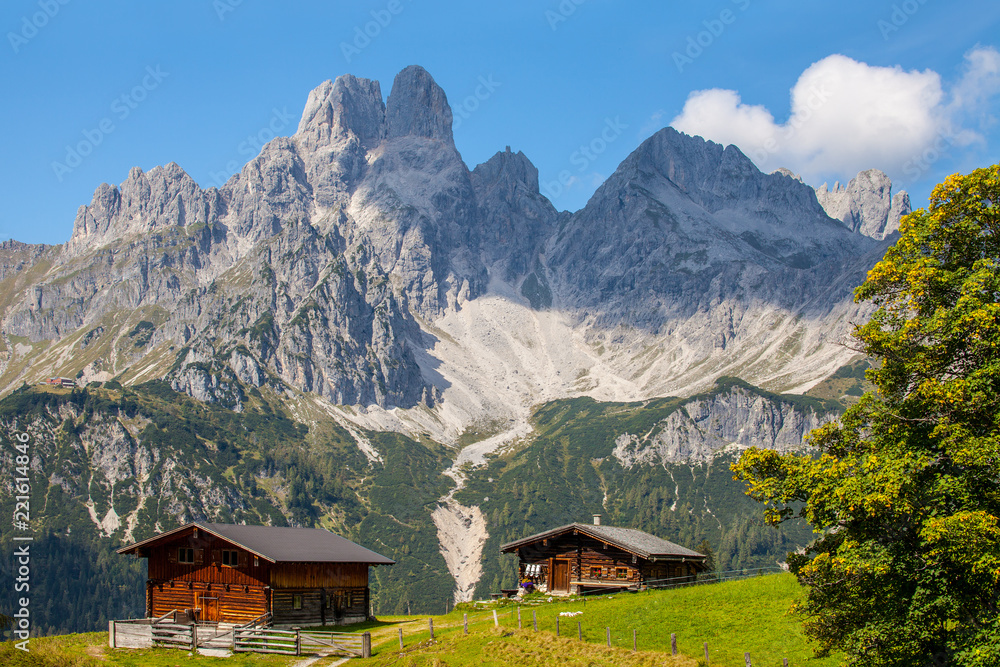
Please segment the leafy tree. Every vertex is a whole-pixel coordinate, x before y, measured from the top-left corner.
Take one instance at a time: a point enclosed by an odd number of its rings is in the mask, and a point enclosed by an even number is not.
[[[736,477],[748,483],[747,495],[768,505],[764,516],[774,525],[794,516],[804,517],[821,535],[804,554],[790,554],[788,562],[808,593],[797,609],[804,616],[806,632],[819,642],[822,651],[845,650],[856,665],[1000,665],[1000,302],[1000,164],[964,176],[954,175],[933,190],[928,210],[918,210],[901,221],[901,237],[856,291],[856,300],[873,302],[876,312],[853,332],[861,350],[878,362],[866,375],[875,387],[836,422],[814,431],[809,440],[819,451],[813,456],[749,450],[733,468]]]

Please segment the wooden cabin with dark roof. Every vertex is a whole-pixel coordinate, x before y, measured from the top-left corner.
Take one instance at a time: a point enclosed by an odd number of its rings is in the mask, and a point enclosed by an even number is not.
[[[706,556],[639,530],[601,525],[600,515],[594,515],[594,524],[573,523],[502,545],[500,553],[517,553],[519,560],[519,581],[529,579],[552,594],[580,594],[601,590],[640,589],[650,584],[668,579],[689,577],[693,579],[700,572],[706,570]]]
[[[194,522],[120,549],[118,553],[148,558],[148,578],[146,586],[146,615],[150,618],[159,618],[173,611],[191,611],[195,620],[202,623],[244,623],[264,617],[275,625],[338,625],[365,621],[369,616],[369,566],[392,565],[394,561],[325,530],[306,528],[255,526]]]

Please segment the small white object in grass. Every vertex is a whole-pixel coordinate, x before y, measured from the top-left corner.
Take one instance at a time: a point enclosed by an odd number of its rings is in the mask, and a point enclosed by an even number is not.
[[[571,617],[573,616],[582,615],[583,611],[574,611],[572,612],[560,612],[559,615],[562,616],[567,616]]]

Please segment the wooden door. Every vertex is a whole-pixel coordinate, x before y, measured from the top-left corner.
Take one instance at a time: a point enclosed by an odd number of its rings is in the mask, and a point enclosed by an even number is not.
[[[219,622],[219,601],[218,597],[207,594],[200,595],[199,603],[200,611],[199,621],[206,622]]]
[[[553,562],[552,585],[552,590],[557,591],[569,591],[570,572],[569,561],[563,560],[556,560]]]

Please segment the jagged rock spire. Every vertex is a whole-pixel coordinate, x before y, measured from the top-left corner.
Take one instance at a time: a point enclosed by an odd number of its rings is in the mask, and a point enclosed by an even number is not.
[[[409,136],[425,137],[453,144],[452,124],[453,116],[445,94],[426,70],[419,66],[413,65],[404,69],[395,77],[386,110],[388,137],[393,138]]]

